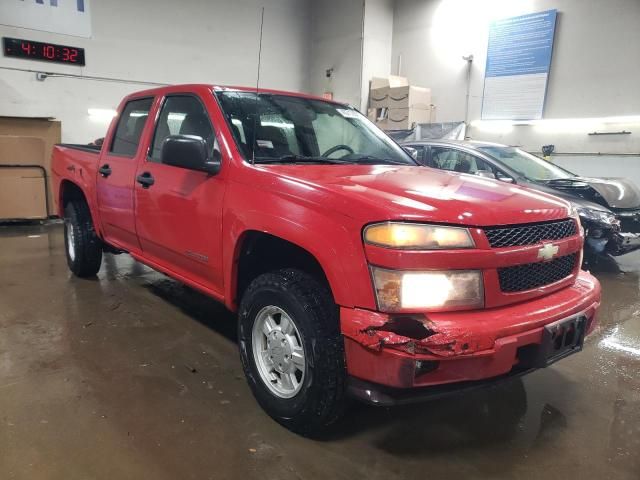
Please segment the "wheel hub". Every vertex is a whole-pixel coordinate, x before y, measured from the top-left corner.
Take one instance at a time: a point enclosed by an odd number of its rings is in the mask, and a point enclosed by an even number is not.
[[[305,353],[302,338],[292,318],[283,310],[279,307],[271,305],[261,309],[255,317],[252,333],[252,352],[260,378],[272,393],[281,398],[290,398],[296,395],[302,388],[306,367]]]
[[[267,351],[269,355],[269,359],[273,362],[274,367],[277,371],[282,373],[290,371],[291,363],[291,356],[293,348],[291,342],[287,337],[287,336],[280,331],[274,330],[267,336]]]

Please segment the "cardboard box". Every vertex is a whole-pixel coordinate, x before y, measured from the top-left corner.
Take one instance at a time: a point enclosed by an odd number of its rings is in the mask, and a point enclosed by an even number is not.
[[[45,147],[45,141],[41,138],[24,136],[0,135],[0,165],[38,165],[44,167]]]
[[[386,119],[388,109],[386,108],[369,108],[367,111],[367,117],[371,122],[376,123],[384,119]]]
[[[23,167],[15,168],[1,167],[0,172],[0,220],[27,219],[43,219],[47,218],[46,202],[43,173],[40,169]]]
[[[426,88],[406,85],[406,86],[391,87],[389,90],[388,99],[388,107],[392,109],[402,109],[406,108],[425,109],[430,109],[431,103],[431,93],[430,89]]]
[[[44,166],[47,176],[49,199],[49,208],[48,215],[55,215],[57,211],[52,192],[50,161],[52,149],[54,145],[61,142],[61,122],[46,118],[0,117],[0,164],[31,164]],[[0,202],[4,202],[3,190],[0,190]],[[1,215],[0,218],[9,218]],[[33,139],[39,139],[39,143]],[[37,170],[33,169],[34,175]]]
[[[369,108],[380,108],[389,107],[389,94],[392,88],[396,88],[405,87],[409,85],[407,78],[398,76],[391,76],[383,78],[377,77],[372,78],[370,85],[369,98]]]
[[[418,123],[430,123],[431,109],[407,108],[389,108],[384,120],[379,120],[375,122],[378,127],[384,130],[405,130],[413,128],[414,125]]]

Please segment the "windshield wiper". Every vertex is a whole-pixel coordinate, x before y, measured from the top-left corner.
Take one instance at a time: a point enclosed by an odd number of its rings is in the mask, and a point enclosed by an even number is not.
[[[406,166],[411,165],[405,162],[402,162],[387,158],[382,159],[374,156],[367,155],[365,156],[361,156],[356,158],[350,159],[351,162],[359,164],[383,164],[402,165]]]
[[[584,183],[584,180],[582,180],[576,177],[569,177],[565,178],[557,178],[553,179],[541,180],[545,183],[550,184],[554,184],[575,183]]]
[[[347,161],[325,157],[304,156],[292,154],[274,158],[262,157],[264,158],[256,158],[255,162],[256,164],[289,163],[293,164],[312,163],[335,164],[344,164],[353,163]]]

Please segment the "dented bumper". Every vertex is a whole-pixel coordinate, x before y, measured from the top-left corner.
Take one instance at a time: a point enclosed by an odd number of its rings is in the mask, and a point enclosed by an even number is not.
[[[540,298],[502,307],[475,311],[436,313],[425,315],[392,315],[361,309],[341,308],[341,329],[344,337],[348,374],[355,379],[386,387],[405,389],[483,380],[508,375],[518,370],[520,361],[518,355],[523,347],[540,344],[545,325],[580,313],[586,317],[586,334],[594,330],[596,312],[600,304],[600,287],[598,281],[587,272],[580,272],[574,284]]]

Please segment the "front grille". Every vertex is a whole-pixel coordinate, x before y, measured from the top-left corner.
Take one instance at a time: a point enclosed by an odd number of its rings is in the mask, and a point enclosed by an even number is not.
[[[492,248],[511,247],[536,244],[546,240],[557,240],[576,235],[576,222],[572,219],[534,224],[528,224],[509,227],[490,227],[484,229],[486,235]]]
[[[540,262],[501,268],[498,268],[499,281],[501,290],[508,293],[524,291],[551,284],[567,277],[573,272],[578,257],[578,253],[574,253],[553,260],[548,262]]]

